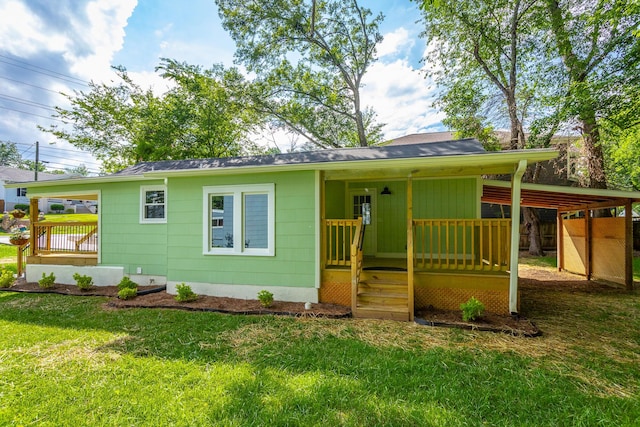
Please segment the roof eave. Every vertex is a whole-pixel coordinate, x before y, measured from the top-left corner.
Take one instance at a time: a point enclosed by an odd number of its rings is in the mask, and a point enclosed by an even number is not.
[[[550,160],[557,157],[559,151],[551,149],[537,149],[533,150],[505,151],[474,154],[412,158],[379,159],[354,160],[276,165],[241,166],[233,167],[148,171],[143,174],[147,177],[180,177],[206,175],[221,175],[239,173],[253,173],[310,170],[320,170],[327,171],[344,169],[346,165],[351,169],[380,169],[380,164],[384,163],[385,167],[394,168],[400,168],[423,167],[433,165],[440,167],[453,166],[464,166],[477,165],[480,160],[486,165],[515,164],[524,158],[529,162],[536,162]]]
[[[522,185],[522,189],[542,191],[557,193],[563,193],[577,195],[589,195],[613,198],[628,199],[632,199],[637,202],[640,201],[640,192],[636,191],[632,191],[605,189],[595,189],[583,187],[577,187],[559,186],[543,184],[523,183]],[[484,180],[484,184],[487,185],[507,188],[511,186],[510,182],[506,181],[488,180]]]
[[[35,181],[13,182],[5,184],[5,188],[14,188],[27,187],[31,188],[72,185],[102,183],[147,180],[151,179],[141,175],[108,175],[106,176],[64,179],[57,180]]]

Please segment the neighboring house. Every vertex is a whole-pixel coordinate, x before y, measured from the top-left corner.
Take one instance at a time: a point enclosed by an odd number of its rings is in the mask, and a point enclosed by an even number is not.
[[[4,187],[9,182],[22,182],[34,180],[34,171],[32,171],[4,166],[0,166],[0,212],[9,211],[13,210],[16,204],[29,204],[29,198],[27,195],[27,187],[9,188]],[[45,181],[59,179],[69,177],[64,175],[38,172],[38,181]],[[40,206],[40,210],[46,212],[47,206],[47,200],[43,199]]]
[[[140,284],[165,283],[170,294],[183,281],[199,294],[255,299],[261,289],[273,291],[275,299],[305,302],[330,302],[351,306],[354,316],[411,320],[416,309],[430,306],[455,309],[473,295],[484,302],[490,312],[518,313],[517,264],[518,224],[512,225],[510,219],[481,219],[484,174],[511,174],[510,194],[514,194],[511,213],[520,211],[520,180],[527,164],[552,159],[558,154],[552,150],[486,152],[476,140],[465,140],[216,159],[143,162],[112,175],[12,185],[27,187],[33,205],[40,198],[73,198],[96,201],[100,208],[97,222],[72,233],[72,246],[66,246],[50,223],[32,224],[32,240],[26,273],[28,281],[38,280],[44,272],[54,272],[61,283],[73,283],[72,274],[77,271],[93,276],[95,284],[116,284],[125,274]],[[366,211],[371,223],[363,226],[361,212]]]

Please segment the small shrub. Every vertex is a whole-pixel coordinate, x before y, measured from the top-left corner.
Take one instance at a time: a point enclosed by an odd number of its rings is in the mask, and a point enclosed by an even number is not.
[[[197,294],[194,293],[189,285],[184,284],[186,283],[176,284],[177,295],[175,296],[175,300],[179,302],[189,302],[197,300]]]
[[[273,294],[270,292],[266,290],[262,290],[257,295],[258,299],[263,307],[269,307],[272,305],[273,301]]]
[[[118,298],[125,300],[131,299],[137,296],[137,290],[138,284],[134,282],[128,277],[124,276],[117,286],[119,290],[118,293]]]
[[[51,204],[50,206],[50,210],[57,213],[62,213],[60,212],[64,211],[64,205],[62,204]]]
[[[14,207],[15,210],[21,210],[27,213],[29,213],[30,207],[30,205],[28,204],[15,204]]]
[[[67,214],[74,214],[76,213],[74,209],[70,208],[68,209],[66,209],[65,212]]]
[[[118,297],[121,299],[126,300],[131,299],[137,296],[137,288],[122,288],[122,289],[118,291]]]
[[[473,321],[479,318],[484,314],[485,308],[484,304],[474,297],[471,297],[467,302],[460,305],[460,309],[462,310],[462,315],[463,321]]]
[[[134,282],[128,277],[124,276],[117,286],[119,290],[126,289],[136,289],[137,291],[138,284]]]
[[[82,290],[86,290],[90,289],[93,285],[92,277],[85,275],[81,275],[78,273],[74,273],[73,277],[76,282],[77,287]]]
[[[40,288],[46,289],[51,288],[54,286],[56,277],[55,276],[53,272],[48,275],[46,275],[43,271],[42,277],[38,282]]]
[[[13,284],[14,280],[13,272],[7,269],[3,268],[0,271],[0,286],[1,288],[5,288],[9,287]]]

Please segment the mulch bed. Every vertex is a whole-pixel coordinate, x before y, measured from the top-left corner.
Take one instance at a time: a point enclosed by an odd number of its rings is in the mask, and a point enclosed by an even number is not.
[[[262,307],[258,300],[250,300],[222,297],[206,296],[200,295],[195,301],[187,302],[179,302],[175,300],[174,296],[165,292],[159,292],[136,297],[130,300],[113,299],[106,304],[110,307],[121,308],[162,308],[217,312],[236,314],[263,314],[284,315],[300,317],[312,317],[343,318],[351,316],[351,308],[339,305],[320,303],[314,303],[310,310],[305,310],[304,303],[294,302],[276,301],[268,308]]]
[[[98,296],[117,297],[118,290],[117,286],[94,286],[88,290],[83,291],[75,285],[55,284],[52,288],[44,289],[34,282],[26,282],[22,281],[15,284],[9,288],[0,288],[0,291],[22,292],[29,293],[50,293],[66,295],[83,296]],[[165,289],[165,286],[138,286],[138,293],[159,292]]]
[[[482,331],[501,332],[517,336],[533,337],[540,336],[542,333],[534,323],[528,319],[520,316],[515,316],[499,315],[491,313],[486,313],[480,318],[472,322],[463,322],[461,311],[442,310],[430,307],[426,309],[416,312],[416,323],[429,326],[453,327],[457,328]]]
[[[339,305],[321,303],[313,304],[310,310],[305,310],[304,303],[276,301],[268,308],[262,307],[259,301],[222,297],[205,296],[201,295],[193,302],[177,302],[172,294],[165,293],[165,286],[138,286],[139,296],[130,300],[117,299],[118,286],[95,286],[84,292],[74,285],[55,284],[52,289],[41,289],[37,283],[28,283],[23,281],[9,288],[0,288],[5,291],[35,293],[51,293],[80,296],[101,296],[112,297],[104,306],[111,308],[163,308],[251,315],[256,314],[266,314],[304,317],[346,318],[351,316],[351,308]],[[510,316],[501,316],[489,313],[485,314],[482,319],[472,322],[462,322],[460,311],[428,309],[416,312],[416,322],[422,325],[448,327],[486,331],[502,332],[522,336],[539,336],[541,331],[530,321],[523,318],[514,318]]]

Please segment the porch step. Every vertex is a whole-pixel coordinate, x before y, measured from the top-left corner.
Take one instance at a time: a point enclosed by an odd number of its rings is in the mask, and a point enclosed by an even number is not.
[[[358,287],[359,291],[366,292],[389,293],[403,293],[406,297],[408,290],[408,282],[397,281],[393,282],[389,281],[379,281],[370,279],[365,281],[361,281]]]
[[[370,278],[359,283],[356,304],[356,311],[353,317],[362,318],[387,319],[405,321],[409,321],[408,296],[408,283],[398,280],[383,280],[376,278]]]
[[[358,318],[379,319],[384,319],[402,321],[408,321],[409,319],[408,307],[373,306],[366,306],[362,307],[358,306],[354,317]]]

